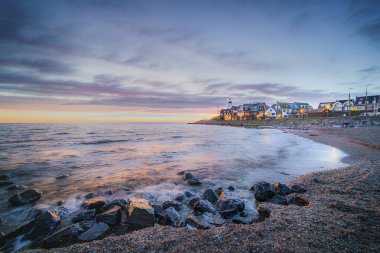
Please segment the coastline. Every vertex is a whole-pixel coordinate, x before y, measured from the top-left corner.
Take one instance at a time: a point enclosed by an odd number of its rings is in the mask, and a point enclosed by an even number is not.
[[[371,130],[364,126],[361,130],[349,129],[345,130],[329,128],[316,128],[310,129],[282,129],[286,131],[325,144],[335,146],[350,155],[345,162],[350,163],[348,167],[308,174],[297,178],[293,183],[299,183],[305,186],[308,192],[302,195],[311,203],[304,207],[290,205],[286,206],[264,203],[259,206],[271,209],[271,216],[263,222],[246,225],[230,224],[206,230],[200,230],[192,231],[185,228],[177,228],[157,225],[153,227],[140,230],[125,235],[108,237],[102,240],[69,246],[64,248],[47,250],[36,249],[28,252],[146,252],[150,251],[159,252],[290,252],[329,252],[333,251],[358,252],[375,252],[380,250],[380,199],[379,195],[380,183],[380,168],[378,164],[380,159],[380,151],[364,144],[376,145],[380,140],[379,127]],[[368,144],[367,131],[376,131]],[[354,131],[356,136],[350,136]]]

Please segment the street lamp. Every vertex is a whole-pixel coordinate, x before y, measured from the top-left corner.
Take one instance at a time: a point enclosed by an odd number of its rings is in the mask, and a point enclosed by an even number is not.
[[[367,84],[366,87],[366,93],[365,106],[365,116],[367,113],[367,103],[368,105],[367,100],[367,87],[373,85],[371,84]]]
[[[349,88],[349,92],[348,103],[348,116],[350,117],[351,104],[350,97],[350,90],[354,89],[353,88]]]

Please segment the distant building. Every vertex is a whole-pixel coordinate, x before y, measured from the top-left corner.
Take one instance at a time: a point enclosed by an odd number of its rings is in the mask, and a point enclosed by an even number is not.
[[[380,95],[375,95],[373,96],[367,96],[367,103],[366,100],[366,96],[358,97],[356,97],[355,102],[355,104],[352,110],[365,110],[366,102],[367,104],[367,110],[373,111],[371,110],[378,111],[379,111],[380,107]]]
[[[259,103],[260,102],[256,103],[244,104],[242,105],[243,113],[243,120],[250,120],[263,118],[265,114],[265,107],[266,107],[265,103]]]

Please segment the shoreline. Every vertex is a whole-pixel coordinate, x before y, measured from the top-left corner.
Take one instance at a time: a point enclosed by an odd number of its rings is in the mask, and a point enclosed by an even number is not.
[[[380,169],[379,163],[380,151],[352,141],[350,133],[355,132],[354,141],[360,141],[365,143],[367,128],[361,128],[360,130],[348,129],[346,133],[335,129],[318,128],[310,130],[281,129],[284,131],[341,149],[349,155],[346,162],[350,164],[348,167],[307,174],[296,179],[292,182],[304,185],[308,191],[302,195],[311,203],[304,207],[290,205],[285,206],[262,202],[260,206],[271,210],[271,216],[263,222],[246,225],[230,224],[206,230],[200,230],[192,231],[185,228],[179,228],[157,225],[153,227],[135,231],[126,235],[108,237],[98,241],[72,245],[64,248],[47,250],[35,249],[28,252],[145,252],[149,251],[184,252],[319,252],[343,251],[350,252],[375,252],[380,250],[380,236],[378,232],[380,228],[380,199],[379,195],[380,181],[379,175]],[[379,131],[380,127],[376,127],[376,132],[372,138],[375,145],[380,139]]]

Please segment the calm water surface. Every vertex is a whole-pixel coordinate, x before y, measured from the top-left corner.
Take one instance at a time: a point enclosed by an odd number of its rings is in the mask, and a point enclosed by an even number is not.
[[[85,194],[93,193],[97,196],[107,196],[109,190],[113,191],[111,198],[122,197],[141,196],[149,199],[153,202],[159,202],[173,198],[177,193],[189,190],[198,193],[209,187],[214,188],[234,185],[237,189],[234,193],[239,197],[244,198],[249,208],[255,208],[252,194],[249,190],[253,183],[263,180],[270,182],[288,182],[299,175],[328,168],[335,168],[345,165],[340,161],[346,154],[335,148],[277,130],[265,130],[199,125],[160,123],[133,123],[123,124],[0,124],[0,174],[9,174],[16,184],[43,191],[43,198],[37,203],[37,207],[43,205],[54,206],[61,199],[65,207],[71,210],[78,208]],[[7,199],[16,192],[8,192],[4,186],[0,191],[0,217],[4,220],[0,225],[0,231],[9,232],[28,220],[32,206],[13,208],[8,206]],[[185,170],[192,172],[200,178],[203,183],[202,187],[192,187],[185,184],[178,173]],[[69,175],[66,179],[57,181],[56,177],[63,174]]]

